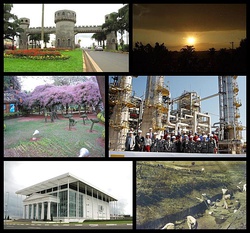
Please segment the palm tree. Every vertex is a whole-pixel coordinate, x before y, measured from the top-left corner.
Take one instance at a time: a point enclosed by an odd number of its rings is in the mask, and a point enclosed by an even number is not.
[[[102,41],[102,45],[104,49],[104,42],[106,39],[106,33],[104,32],[100,32],[93,34],[91,38],[96,40],[98,43],[98,45],[100,45]]]
[[[116,39],[117,37],[117,32],[120,28],[118,21],[118,13],[114,12],[112,14],[111,12],[109,19],[107,19],[105,23],[102,25],[102,29],[104,29],[106,34],[108,34],[112,32],[116,33],[115,34]],[[118,48],[117,41],[116,43],[116,49]]]
[[[23,33],[23,29],[21,28],[20,27],[20,20],[17,19],[17,18],[11,23],[10,23],[6,31],[5,32],[4,38],[7,38],[12,40],[12,49],[14,49],[14,46],[15,36],[19,36],[22,31]]]
[[[123,43],[124,45],[123,37],[124,31],[129,31],[129,6],[128,4],[118,10],[118,27],[119,27],[118,31],[121,35],[121,44],[123,50]]]

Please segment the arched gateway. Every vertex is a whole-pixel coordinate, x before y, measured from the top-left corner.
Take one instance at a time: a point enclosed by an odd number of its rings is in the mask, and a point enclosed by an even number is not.
[[[55,48],[64,48],[75,49],[75,35],[78,33],[96,33],[104,31],[101,26],[75,26],[76,20],[76,12],[69,10],[60,10],[56,11],[54,16],[55,20],[56,27],[44,27],[44,34],[56,34]],[[30,23],[30,19],[26,18],[20,18],[20,26],[24,31],[20,34],[19,49],[28,49],[28,36],[32,34],[37,34],[41,33],[42,27],[29,27]],[[108,49],[115,50],[116,46],[117,39],[114,32],[107,35],[107,40],[106,44]],[[105,15],[105,21],[109,19],[110,15]]]

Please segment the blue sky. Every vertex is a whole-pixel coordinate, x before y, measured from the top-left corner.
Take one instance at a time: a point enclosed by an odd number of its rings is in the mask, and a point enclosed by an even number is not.
[[[165,85],[169,86],[170,91],[172,99],[179,96],[185,91],[183,90],[189,91],[193,91],[197,92],[200,97],[202,98],[218,93],[218,76],[164,76],[164,81]],[[243,126],[246,126],[246,76],[238,76],[237,81],[239,88],[238,97],[241,101],[242,105],[239,109],[240,113],[239,121],[241,121]],[[205,100],[201,102],[201,112],[208,112],[211,116],[212,124],[219,121],[219,96],[218,96]],[[132,84],[132,88],[135,93],[135,95],[140,97],[145,94],[147,76],[138,76],[137,78],[133,78]],[[243,131],[243,140],[246,140],[246,131]]]

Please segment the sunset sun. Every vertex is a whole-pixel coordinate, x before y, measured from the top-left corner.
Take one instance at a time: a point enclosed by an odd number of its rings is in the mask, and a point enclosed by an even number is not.
[[[187,43],[190,45],[194,45],[195,41],[195,38],[193,37],[188,37],[187,39]]]

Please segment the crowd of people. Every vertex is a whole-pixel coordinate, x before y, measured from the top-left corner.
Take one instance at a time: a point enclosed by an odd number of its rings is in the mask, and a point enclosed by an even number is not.
[[[126,138],[125,147],[125,151],[134,151],[157,152],[168,152],[191,153],[217,153],[218,140],[218,136],[213,132],[206,135],[204,131],[200,134],[196,133],[192,134],[189,130],[188,134],[184,133],[183,134],[179,133],[176,136],[174,132],[165,131],[165,133],[158,135],[158,133],[152,131],[151,127],[144,137],[141,130],[138,130],[137,133],[131,128]]]

